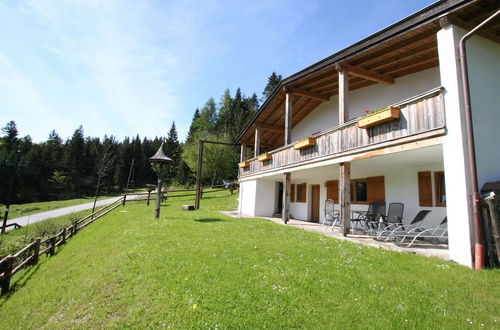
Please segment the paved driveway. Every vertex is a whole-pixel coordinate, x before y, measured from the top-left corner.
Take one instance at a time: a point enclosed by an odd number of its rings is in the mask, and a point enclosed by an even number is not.
[[[12,219],[8,220],[7,224],[13,223],[17,223],[23,226],[48,219],[62,216],[86,210],[92,209],[93,205],[93,201],[88,203],[80,204],[52,210],[33,214]],[[114,197],[112,198],[98,200],[96,204],[96,209],[109,204],[117,200],[122,197]],[[127,195],[127,200],[136,199],[142,197],[141,195],[132,195]],[[7,231],[13,229],[14,227],[7,227]]]

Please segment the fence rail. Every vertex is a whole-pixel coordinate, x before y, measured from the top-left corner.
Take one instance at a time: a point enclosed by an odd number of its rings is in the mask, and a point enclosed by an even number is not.
[[[0,260],[0,279],[1,295],[6,294],[10,287],[10,281],[13,275],[25,267],[31,265],[37,265],[39,257],[45,254],[51,256],[55,254],[56,247],[65,244],[66,240],[75,235],[82,229],[103,216],[114,210],[120,206],[124,206],[127,200],[127,195],[124,195],[108,205],[104,206],[90,214],[68,226],[63,228],[57,233],[44,239],[37,238],[14,254],[10,254]],[[196,194],[185,194],[168,196],[168,193],[195,191],[197,189],[185,189],[181,190],[172,190],[163,192],[168,198],[188,196],[193,196]],[[228,188],[203,191],[204,194],[209,193],[219,192],[224,190],[228,190]],[[225,187],[224,185],[218,185],[202,189],[209,189]],[[150,193],[141,193],[132,195],[148,195],[148,202]],[[146,199],[132,199],[129,201],[144,200]]]
[[[54,256],[56,247],[65,244],[66,240],[91,223],[120,206],[124,205],[126,197],[124,196],[116,200],[68,226],[64,228],[56,234],[44,239],[37,238],[32,242],[14,254],[9,255],[0,260],[0,277],[1,295],[6,294],[10,287],[10,281],[13,275],[28,265],[34,265],[38,263],[39,257],[45,254]]]

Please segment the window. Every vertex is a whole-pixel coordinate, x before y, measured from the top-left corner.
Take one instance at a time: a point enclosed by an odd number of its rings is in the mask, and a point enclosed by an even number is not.
[[[367,179],[356,179],[351,181],[351,202],[355,203],[362,202],[367,202],[368,200],[368,186]]]
[[[352,203],[361,204],[366,204],[377,201],[385,201],[385,183],[384,176],[377,176],[379,177],[374,177],[351,179],[350,193],[351,201]],[[339,198],[338,192],[339,188],[338,180],[326,182],[327,192],[327,198],[338,202]]]
[[[296,186],[295,184],[291,184],[290,198],[290,202],[295,202],[295,186]]]
[[[435,197],[435,205],[438,206],[442,206],[442,207],[446,206],[446,200],[445,181],[444,171],[439,171],[434,173],[434,177]]]
[[[305,183],[301,183],[303,184],[297,184],[296,187],[296,202],[306,203],[307,184]]]

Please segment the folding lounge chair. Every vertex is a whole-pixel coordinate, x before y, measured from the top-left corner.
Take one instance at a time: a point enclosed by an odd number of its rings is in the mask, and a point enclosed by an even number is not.
[[[406,239],[411,239],[411,242],[405,247],[410,247],[418,240],[424,240],[431,241],[431,243],[443,241],[448,241],[447,217],[445,217],[438,226],[421,230],[411,230],[407,234],[403,235],[395,235],[397,244],[401,246]]]
[[[411,222],[407,224],[403,224],[403,223],[386,226],[386,227],[380,230],[376,231],[376,239],[380,239],[384,236],[388,236],[385,241],[392,239],[397,235],[405,234],[411,231],[415,231],[420,229],[422,230],[429,229],[422,227],[422,223],[427,216],[431,211],[429,210],[420,210]]]

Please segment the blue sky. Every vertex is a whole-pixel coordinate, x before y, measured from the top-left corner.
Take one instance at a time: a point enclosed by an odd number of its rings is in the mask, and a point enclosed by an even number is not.
[[[86,136],[113,135],[120,139],[138,134],[150,137],[165,135],[174,120],[181,139],[185,138],[194,110],[204,104],[209,97],[219,98],[227,87],[233,92],[239,86],[245,94],[261,93],[271,72],[275,71],[285,77],[401,19],[433,2],[429,0],[366,0],[350,1],[282,0],[225,1],[97,0],[15,1],[0,0],[0,121],[2,128],[9,120],[15,120],[22,136],[29,134],[37,143],[45,140],[53,128],[64,138],[68,138],[79,125],[83,125]]]

